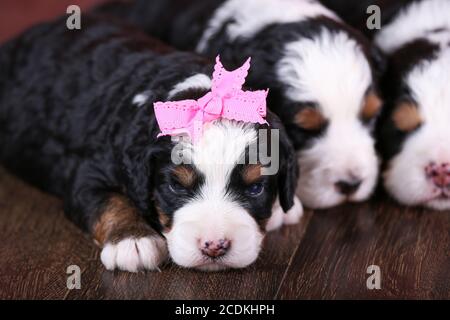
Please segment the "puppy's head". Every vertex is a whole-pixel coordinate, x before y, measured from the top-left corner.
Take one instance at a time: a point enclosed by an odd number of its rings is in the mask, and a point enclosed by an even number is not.
[[[390,95],[387,101],[386,113],[382,117],[380,123],[378,147],[385,161],[383,176],[386,189],[391,195],[401,203],[407,205],[422,205],[433,209],[444,210],[450,209],[450,93],[448,89],[450,64],[450,47],[440,48],[424,40],[419,40],[410,43],[393,55],[392,60],[393,68],[386,85],[390,88]]]
[[[270,113],[267,118],[270,126],[239,122],[221,119],[205,124],[202,136],[195,144],[185,137],[172,138],[164,136],[158,140],[159,148],[164,151],[157,154],[153,161],[153,197],[163,235],[166,237],[170,254],[174,262],[185,267],[191,267],[203,270],[214,270],[245,267],[254,262],[259,253],[266,221],[270,218],[275,199],[279,196],[282,207],[286,211],[292,207],[297,176],[295,154],[278,119]],[[198,90],[186,89],[171,99],[197,98],[206,93]],[[270,154],[270,161],[264,158]]]
[[[299,195],[305,205],[314,208],[323,208],[337,205],[346,201],[362,201],[370,196],[376,184],[378,172],[378,158],[375,151],[373,133],[374,122],[381,108],[381,101],[376,92],[375,83],[376,73],[371,65],[368,45],[340,29],[339,25],[333,24],[326,28],[319,28],[308,37],[302,37],[298,40],[287,44],[277,68],[278,80],[285,84],[281,92],[284,104],[278,107],[279,113],[298,152],[298,160],[300,168]]]

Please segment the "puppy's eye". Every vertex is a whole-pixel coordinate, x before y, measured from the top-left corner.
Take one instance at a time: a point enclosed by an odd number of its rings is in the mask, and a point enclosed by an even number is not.
[[[247,187],[247,192],[250,196],[254,197],[258,196],[262,194],[264,190],[264,187],[262,183],[254,183]]]
[[[170,191],[176,194],[178,194],[185,193],[187,189],[182,185],[179,183],[175,182],[171,182],[169,185],[169,187]]]

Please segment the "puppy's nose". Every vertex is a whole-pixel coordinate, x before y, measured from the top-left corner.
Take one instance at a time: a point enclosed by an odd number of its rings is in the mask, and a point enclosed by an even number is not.
[[[362,180],[356,179],[352,179],[350,180],[342,180],[338,181],[335,185],[338,191],[342,194],[348,196],[353,194],[357,191],[360,186],[362,182]]]
[[[217,258],[222,256],[226,254],[229,249],[231,245],[231,244],[230,240],[226,239],[219,239],[221,240],[211,241],[202,241],[201,250],[202,254],[211,258]]]
[[[441,163],[443,164],[430,163],[425,169],[426,176],[433,182],[436,187],[443,188],[450,188],[450,163]]]

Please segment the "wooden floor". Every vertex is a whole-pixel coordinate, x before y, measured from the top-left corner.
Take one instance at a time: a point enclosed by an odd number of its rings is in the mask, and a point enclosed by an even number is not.
[[[381,298],[396,299],[401,298],[450,299],[450,213],[401,208],[389,202],[378,200],[360,205],[351,205],[324,212],[307,212],[301,224],[284,228],[267,236],[262,254],[255,265],[243,270],[214,273],[206,273],[183,269],[168,263],[158,272],[150,272],[135,274],[105,271],[99,260],[99,251],[90,239],[64,218],[61,201],[26,184],[0,168],[0,299],[26,298],[31,299],[270,299],[316,299]],[[365,272],[370,265],[379,265],[381,272],[381,290],[368,290],[365,281],[370,275]],[[81,289],[67,290],[67,267],[71,265],[78,265],[81,269]]]

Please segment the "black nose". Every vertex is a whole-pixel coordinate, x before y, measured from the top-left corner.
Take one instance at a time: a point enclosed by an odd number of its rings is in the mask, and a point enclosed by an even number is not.
[[[360,186],[362,182],[361,180],[348,180],[350,181],[340,180],[342,181],[338,181],[335,185],[338,191],[342,194],[348,196],[353,194],[357,191]]]

